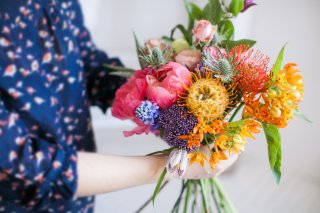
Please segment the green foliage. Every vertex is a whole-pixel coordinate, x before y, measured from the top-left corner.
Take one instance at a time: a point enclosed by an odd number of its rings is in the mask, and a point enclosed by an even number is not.
[[[224,39],[225,40],[233,40],[234,36],[234,27],[233,23],[229,20],[227,20],[222,22],[221,22],[218,29],[219,29],[220,36],[221,35]]]
[[[293,110],[294,116],[295,116],[300,118],[307,122],[312,123],[312,121],[298,110],[299,109],[295,109]]]
[[[250,48],[255,45],[256,41],[247,39],[242,39],[240,40],[235,41],[231,40],[226,40],[222,42],[221,41],[221,46],[229,50],[239,45],[248,45],[249,47]]]
[[[275,125],[271,124],[262,123],[268,146],[268,152],[270,167],[272,171],[276,181],[278,183],[280,182],[281,174],[281,162],[282,158],[281,141],[281,137],[280,133],[278,129]]]
[[[276,61],[272,69],[273,77],[273,81],[275,81],[276,77],[276,76],[280,71],[282,67],[283,57],[284,59],[284,53],[286,45],[286,43],[282,48],[279,53]]]
[[[165,167],[159,178],[157,182],[156,187],[153,194],[152,199],[152,200],[153,206],[156,198],[156,197],[158,194],[163,182],[167,172],[166,168]]]
[[[188,13],[189,19],[189,21],[188,30],[191,31],[193,27],[194,23],[195,20],[199,20],[202,19],[203,14],[202,13],[202,9],[197,5],[193,3],[188,1],[189,0],[184,0],[185,6]]]
[[[203,18],[211,22],[212,24],[217,25],[218,25],[222,17],[223,13],[223,12],[220,1],[218,0],[209,0],[209,3],[204,7],[203,12]]]
[[[235,16],[236,16],[243,10],[244,6],[244,1],[242,0],[232,0],[229,6],[228,11],[230,12]]]
[[[173,36],[174,38],[174,34],[177,29],[180,30],[180,31],[183,35],[185,39],[188,43],[190,45],[192,45],[192,32],[191,30],[187,30],[183,25],[179,24],[173,28],[171,32],[171,33],[170,37],[172,41],[173,39],[174,41]]]

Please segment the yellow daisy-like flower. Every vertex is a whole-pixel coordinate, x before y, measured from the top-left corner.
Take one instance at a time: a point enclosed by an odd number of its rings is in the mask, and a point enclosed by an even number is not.
[[[200,163],[200,164],[203,168],[204,164],[205,163],[203,162],[208,161],[207,157],[203,154],[199,152],[194,152],[196,153],[190,153],[188,154],[188,158],[190,158],[190,165],[191,165],[196,162],[199,163]]]

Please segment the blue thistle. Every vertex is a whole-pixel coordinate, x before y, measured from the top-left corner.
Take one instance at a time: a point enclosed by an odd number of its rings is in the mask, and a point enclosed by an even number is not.
[[[138,108],[136,109],[135,113],[136,115],[144,124],[149,125],[154,125],[155,123],[156,118],[159,116],[160,112],[159,106],[155,103],[149,102],[151,101],[145,100],[147,101],[142,101]]]

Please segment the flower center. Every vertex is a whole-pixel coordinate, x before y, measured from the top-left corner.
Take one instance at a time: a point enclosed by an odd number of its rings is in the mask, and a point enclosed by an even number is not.
[[[216,119],[222,116],[228,105],[229,101],[227,89],[221,84],[219,80],[215,79],[199,79],[191,85],[187,92],[189,92],[186,98],[186,105],[191,113],[195,115],[210,119]]]

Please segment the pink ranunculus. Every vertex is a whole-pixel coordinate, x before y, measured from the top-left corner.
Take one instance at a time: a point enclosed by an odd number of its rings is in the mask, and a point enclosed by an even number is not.
[[[201,52],[198,50],[185,50],[181,52],[175,57],[175,60],[176,62],[186,66],[190,69],[193,70],[196,68],[199,63],[201,59]]]
[[[143,101],[145,97],[147,85],[146,79],[146,75],[149,73],[149,69],[144,69],[146,70],[142,70],[136,71],[134,75],[130,78],[128,82],[123,85],[117,90],[114,102],[112,109],[112,115],[120,119],[124,120],[129,119],[133,119],[135,116],[135,111],[137,107],[141,104],[141,101]]]
[[[191,75],[190,71],[184,66],[178,63],[174,62],[169,62],[168,64],[164,65],[157,70],[158,76],[152,75],[147,75],[146,79],[148,84],[146,94],[147,99],[158,104],[161,109],[165,109],[169,107],[174,104],[177,100],[179,93],[184,92],[186,88],[190,85]]]
[[[196,39],[195,43],[197,43],[200,41],[205,43],[209,43],[213,38],[217,31],[217,26],[212,25],[209,21],[205,20],[200,20],[195,23],[195,25],[193,29],[193,34]]]
[[[155,39],[151,39],[147,40],[147,42],[145,44],[146,47],[151,50],[152,49],[156,47],[158,47],[162,50],[164,50],[165,49],[167,45],[163,39],[159,38],[153,38]]]

